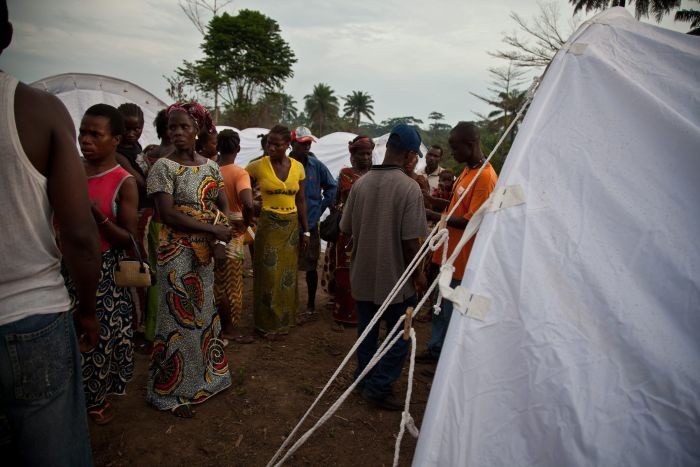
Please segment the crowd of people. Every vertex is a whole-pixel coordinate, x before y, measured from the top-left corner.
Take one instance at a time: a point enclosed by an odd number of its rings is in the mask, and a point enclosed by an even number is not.
[[[81,118],[77,140],[82,157],[76,151],[75,129],[61,101],[0,72],[0,154],[4,168],[0,200],[8,221],[2,226],[4,262],[0,272],[0,372],[2,387],[0,449],[19,464],[42,464],[91,465],[88,420],[105,425],[116,415],[109,397],[124,394],[134,372],[134,350],[150,354],[146,399],[153,407],[187,418],[195,416],[194,407],[231,386],[226,349],[230,342],[251,343],[255,337],[242,331],[244,261],[249,247],[252,267],[254,332],[262,339],[281,341],[298,323],[315,319],[319,264],[321,258],[320,221],[325,211],[337,212],[339,233],[324,251],[321,286],[332,296],[332,315],[338,330],[355,325],[359,336],[364,331],[443,211],[456,207],[455,215],[447,219],[448,249],[451,254],[469,219],[495,188],[496,174],[482,156],[477,126],[461,122],[449,133],[449,148],[456,161],[466,166],[458,177],[441,167],[442,147],[430,146],[423,171],[414,170],[422,154],[420,133],[404,123],[391,129],[382,163],[373,165],[374,141],[361,134],[348,143],[349,164],[335,178],[311,150],[316,139],[308,128],[276,125],[262,139],[263,154],[243,168],[235,164],[241,141],[232,129],[217,133],[208,110],[196,102],[176,103],[160,111],[153,123],[161,143],[143,148],[139,141],[145,122],[142,110],[135,104],[91,106]],[[360,382],[360,396],[384,409],[401,410],[391,388],[401,373],[409,345],[401,339]],[[383,316],[390,329],[410,305],[414,306],[440,265],[441,251],[437,251],[398,293]],[[442,313],[432,318],[431,340],[419,361],[434,363],[439,357],[452,310],[451,302],[443,302]],[[144,258],[150,268],[150,286],[130,287],[117,274],[127,257]],[[378,322],[358,348],[356,377],[361,374],[376,351],[380,329]],[[473,239],[456,260],[453,287],[462,278]],[[308,300],[300,312],[297,271],[304,271]],[[5,7],[2,22],[2,49],[10,43],[11,28]],[[458,200],[474,179],[470,193]]]

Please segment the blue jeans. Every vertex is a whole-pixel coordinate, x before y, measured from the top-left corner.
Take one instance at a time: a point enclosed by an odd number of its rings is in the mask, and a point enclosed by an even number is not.
[[[93,465],[78,346],[70,312],[31,316],[0,327],[0,457],[5,465],[87,466]]]
[[[405,359],[410,345],[400,337],[395,344],[366,376],[359,385],[364,394],[376,399],[381,399],[391,394],[391,384],[400,377]],[[374,355],[378,347],[379,330],[381,321],[380,319],[357,348],[358,367],[355,373],[356,379]],[[387,331],[391,330],[398,320],[405,312],[409,306],[415,306],[417,303],[415,295],[402,302],[388,306],[382,318],[386,323]],[[356,301],[356,307],[358,314],[358,336],[362,334],[371,320],[379,309],[380,305],[365,301]]]
[[[443,298],[441,302],[441,310],[439,314],[432,317],[431,333],[431,337],[427,345],[428,351],[435,359],[439,359],[446,335],[453,310],[453,305],[452,301]],[[460,285],[463,279],[453,279],[450,283],[450,287],[454,288]]]

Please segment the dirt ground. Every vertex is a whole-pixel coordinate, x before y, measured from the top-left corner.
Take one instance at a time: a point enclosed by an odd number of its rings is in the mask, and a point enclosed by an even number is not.
[[[148,357],[137,353],[135,374],[125,396],[111,398],[118,415],[106,426],[90,425],[95,464],[99,466],[183,465],[194,466],[265,466],[324,386],[357,338],[356,328],[347,328],[341,333],[332,330],[331,311],[325,307],[329,297],[319,288],[316,302],[321,319],[294,328],[284,341],[274,342],[258,339],[252,344],[230,343],[227,352],[233,383],[230,388],[198,406],[194,419],[180,419],[167,412],[158,411],[147,404],[145,398]],[[370,405],[357,394],[352,394],[334,416],[311,437],[285,464],[297,466],[391,466],[393,459],[394,447],[402,413],[384,411]],[[335,384],[308,418],[302,432],[311,427],[350,383],[356,360],[353,356]],[[421,371],[425,366],[417,365],[410,412],[420,428],[431,382]],[[252,279],[246,278],[243,331],[252,332]],[[400,465],[409,466],[417,442],[407,431],[402,442]],[[415,323],[418,340],[418,352],[422,351],[430,331],[430,324]],[[405,398],[408,368],[407,361],[401,380],[396,384],[395,392],[401,399]],[[306,304],[305,281],[299,273],[300,304]]]

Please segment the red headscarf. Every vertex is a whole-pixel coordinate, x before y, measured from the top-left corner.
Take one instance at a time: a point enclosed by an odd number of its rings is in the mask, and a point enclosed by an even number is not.
[[[211,135],[216,134],[216,128],[208,111],[205,107],[195,101],[191,101],[190,103],[176,103],[169,106],[166,111],[168,116],[174,111],[181,111],[187,113],[194,121],[198,128],[198,133],[204,130]]]
[[[349,151],[351,154],[359,150],[365,149],[374,150],[375,144],[372,139],[367,136],[358,136],[352,141],[348,143],[349,147]]]

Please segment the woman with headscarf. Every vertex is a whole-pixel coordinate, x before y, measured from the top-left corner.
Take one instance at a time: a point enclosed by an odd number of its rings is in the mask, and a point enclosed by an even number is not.
[[[160,302],[147,386],[147,400],[159,410],[171,410],[176,416],[189,418],[195,415],[191,405],[202,402],[230,386],[231,379],[221,337],[221,323],[214,306],[214,268],[212,256],[219,268],[225,260],[225,248],[231,236],[228,224],[228,207],[221,174],[216,163],[195,152],[196,135],[202,130],[215,131],[211,118],[207,110],[195,101],[187,104],[173,104],[168,109],[168,134],[175,150],[169,155],[155,162],[148,175],[148,192],[155,202],[162,224],[158,254],[158,281],[160,285]]]
[[[355,304],[351,294],[349,275],[350,259],[352,248],[352,239],[341,232],[336,243],[328,246],[327,251],[328,276],[332,284],[329,288],[333,292],[335,303],[335,308],[333,312],[333,319],[340,324],[357,325],[357,318],[355,310]],[[347,199],[353,184],[362,176],[368,172],[372,165],[372,153],[375,145],[371,138],[360,135],[348,143],[351,166],[341,169],[338,178],[337,202],[334,209],[342,211],[343,206]],[[342,326],[334,329],[342,330]]]
[[[304,189],[305,172],[302,164],[286,155],[291,139],[290,129],[281,125],[276,125],[268,133],[265,156],[248,164],[246,170],[259,185],[263,203],[255,237],[254,260],[254,319],[256,330],[269,339],[276,340],[287,334],[291,326],[295,325],[298,308],[297,273],[298,249],[307,247],[310,239],[307,222]]]

